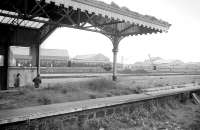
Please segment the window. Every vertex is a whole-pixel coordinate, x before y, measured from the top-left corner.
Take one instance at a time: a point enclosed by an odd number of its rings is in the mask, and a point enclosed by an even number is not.
[[[2,55],[0,55],[0,66],[4,66],[4,56]]]

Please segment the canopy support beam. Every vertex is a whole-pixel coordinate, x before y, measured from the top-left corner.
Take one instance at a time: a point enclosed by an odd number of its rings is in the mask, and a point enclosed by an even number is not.
[[[35,68],[36,66],[37,74],[38,76],[40,73],[40,44],[39,43],[35,43],[35,44],[31,46],[31,50],[32,60],[32,64]]]
[[[40,45],[39,42],[36,46],[36,63],[37,71],[37,75],[40,75]]]
[[[8,73],[9,59],[9,43],[7,42],[8,43],[4,43],[4,52],[5,50],[4,55],[4,75],[0,75],[4,77],[4,80],[3,83],[4,81],[3,85],[2,90],[8,90],[9,85],[8,80]]]

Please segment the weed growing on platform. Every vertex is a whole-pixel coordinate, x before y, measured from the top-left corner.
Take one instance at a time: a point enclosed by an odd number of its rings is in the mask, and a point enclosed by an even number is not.
[[[192,130],[198,130],[200,127],[200,109],[195,112],[197,113],[195,117],[196,118],[195,122],[190,125],[189,128]]]
[[[89,99],[96,99],[97,98],[96,95],[92,94],[88,96],[91,98]]]
[[[52,101],[50,95],[44,95],[40,97],[39,97],[37,101],[38,101],[39,104],[43,105],[47,105],[52,103]]]
[[[140,77],[135,77],[138,79],[136,79],[132,77],[120,77],[117,82],[114,82],[107,78],[98,78],[83,80],[76,79],[75,81],[70,81],[61,83],[61,82],[54,83],[50,83],[49,82],[47,86],[41,86],[41,87],[37,89],[32,86],[32,85],[21,87],[17,89],[11,90],[8,94],[7,92],[3,93],[0,94],[0,100],[1,104],[3,107],[0,106],[0,110],[7,109],[12,109],[25,107],[36,106],[43,104],[58,103],[68,102],[75,101],[100,98],[118,96],[132,94],[136,94],[143,93],[145,88],[150,87],[156,87],[153,85],[160,84],[160,85],[157,86],[161,86],[161,84],[164,84],[168,83],[169,85],[173,83],[183,82],[189,82],[193,81],[197,79],[196,77],[192,77],[188,79],[181,77],[178,81],[177,78],[171,77],[166,77],[161,80],[160,77],[149,78],[145,77],[141,79]]]
[[[103,92],[108,90],[117,89],[116,83],[112,81],[105,79],[96,79],[91,81],[86,84],[88,89],[94,91]]]
[[[170,102],[167,101],[167,104],[164,105],[159,102],[154,101],[146,102],[133,106],[133,111],[130,113],[125,113],[115,114],[110,117],[105,117],[102,119],[92,119],[86,122],[85,128],[93,128],[90,130],[100,130],[98,129],[103,128],[106,130],[118,130],[133,129],[131,128],[138,129],[148,130],[161,129],[171,129],[169,130],[181,129],[180,125],[179,124],[175,122],[173,112],[172,114],[170,107],[167,105],[173,105],[173,103],[179,104],[180,108],[181,107],[181,103],[176,100],[174,103],[174,101]],[[193,128],[197,128],[198,124],[193,124]],[[179,107],[175,109],[179,109]],[[168,108],[170,109],[165,109]]]

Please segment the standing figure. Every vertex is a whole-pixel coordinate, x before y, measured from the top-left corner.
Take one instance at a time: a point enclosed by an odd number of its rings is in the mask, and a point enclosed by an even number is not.
[[[38,74],[33,80],[33,81],[35,88],[39,88],[40,84],[42,83],[40,75]]]
[[[17,73],[16,77],[14,81],[14,86],[15,88],[19,88],[20,86],[20,73]]]

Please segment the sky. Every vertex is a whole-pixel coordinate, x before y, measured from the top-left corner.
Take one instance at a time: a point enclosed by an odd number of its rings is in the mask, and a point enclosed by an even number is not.
[[[114,2],[120,6],[127,6],[130,10],[138,12],[138,13],[151,15],[168,22],[172,25],[167,33],[162,33],[134,36],[127,37],[120,42],[119,49],[118,58],[118,62],[126,64],[132,64],[138,61],[143,61],[148,58],[148,53],[153,57],[161,57],[165,59],[177,59],[181,60],[185,62],[200,62],[200,0],[113,0]],[[101,34],[80,30],[65,28],[59,28],[42,44],[41,48],[58,49],[67,49],[71,58],[77,55],[94,54],[101,53],[110,58],[112,62],[112,44],[110,40],[106,37]],[[112,0],[102,0],[107,3],[110,3]]]

